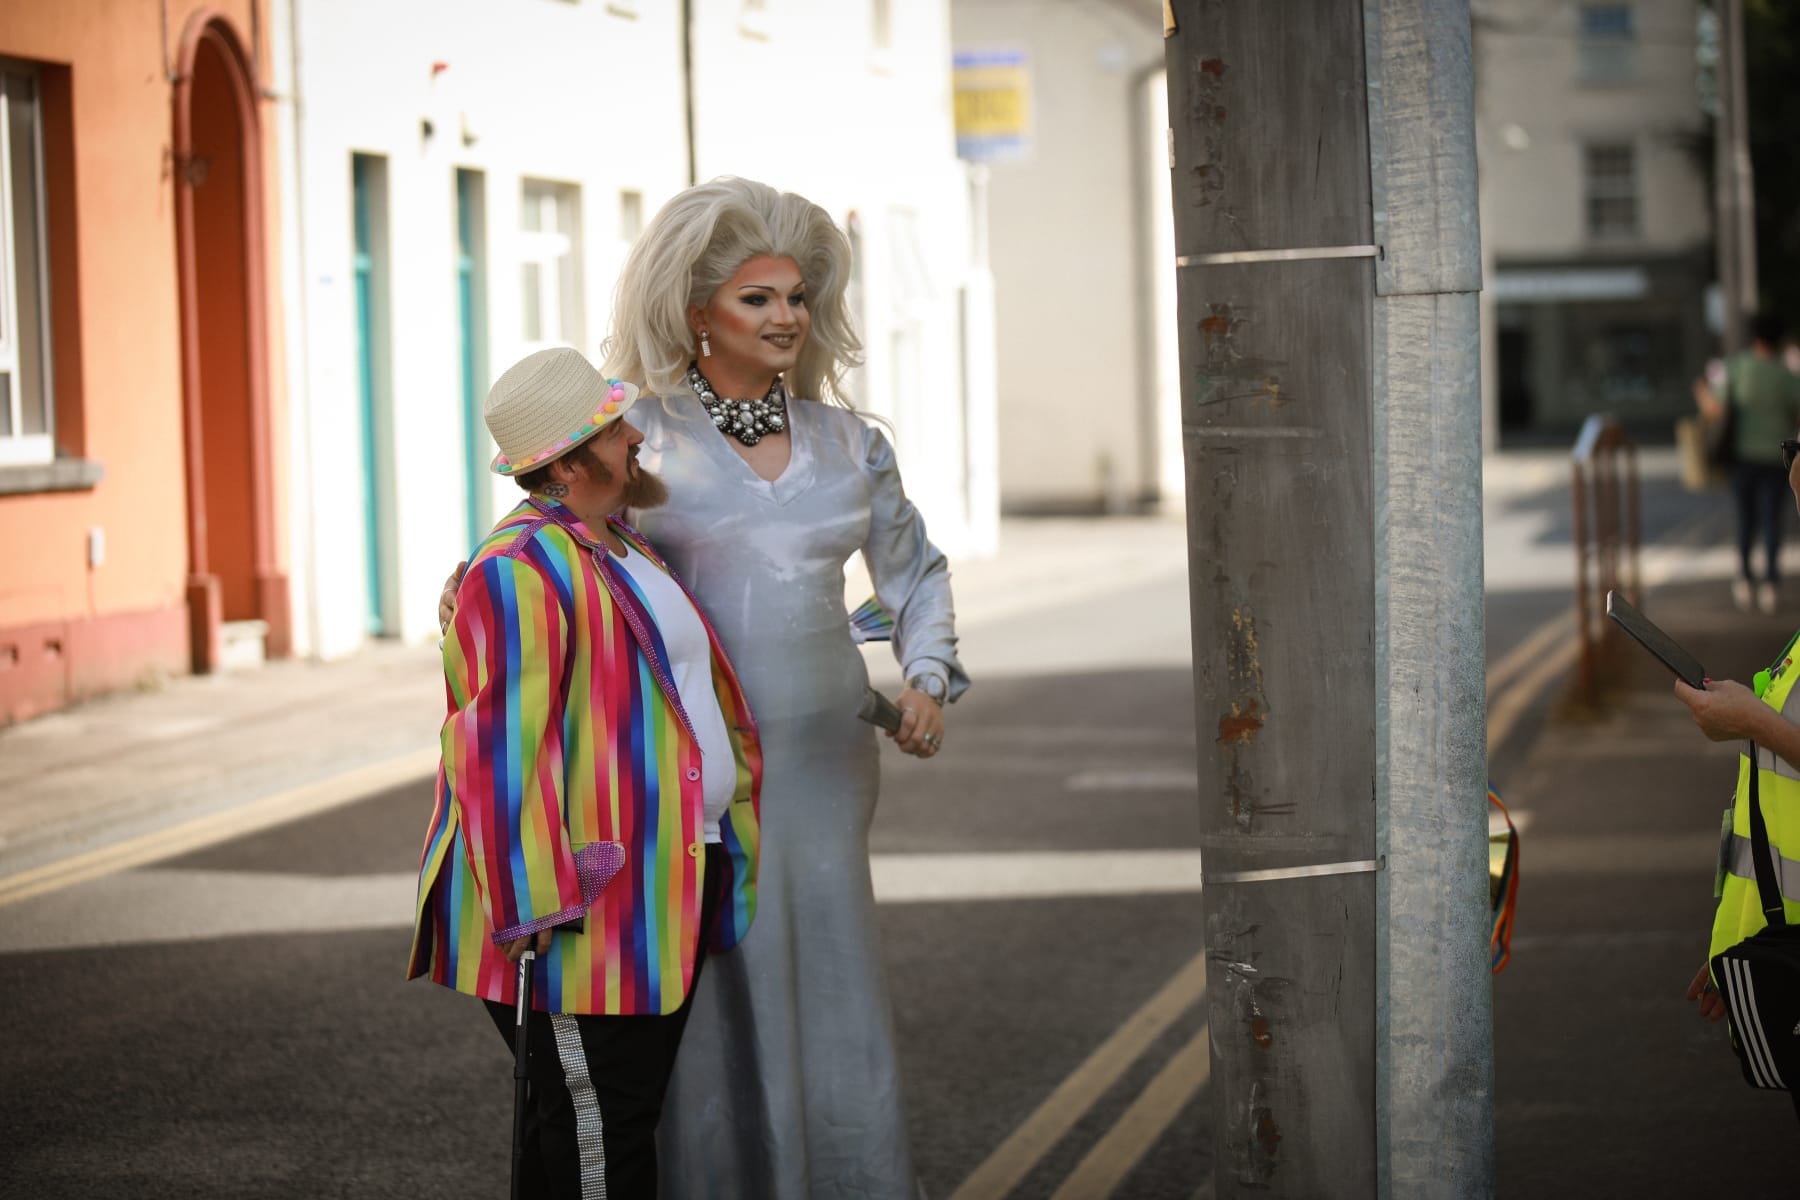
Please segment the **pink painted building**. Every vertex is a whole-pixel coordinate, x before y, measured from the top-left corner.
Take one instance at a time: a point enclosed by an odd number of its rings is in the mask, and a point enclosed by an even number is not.
[[[219,665],[226,630],[254,629],[274,657],[287,653],[291,635],[281,512],[284,396],[280,387],[273,167],[263,87],[266,60],[257,0],[232,0],[210,6],[142,0],[23,0],[0,7],[0,562],[0,725],[98,694]]]

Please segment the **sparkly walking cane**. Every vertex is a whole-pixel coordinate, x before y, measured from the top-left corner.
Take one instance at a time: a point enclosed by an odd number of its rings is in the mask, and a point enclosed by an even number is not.
[[[515,1084],[510,1196],[514,1200],[521,1200],[523,1193],[523,1165],[525,1129],[528,1100],[528,1017],[530,1012],[535,958],[534,950],[525,949],[518,963],[517,996],[514,1046],[515,1054],[514,1078]]]

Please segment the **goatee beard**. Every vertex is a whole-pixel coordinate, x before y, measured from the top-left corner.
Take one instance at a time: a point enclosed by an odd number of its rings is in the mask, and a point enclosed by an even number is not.
[[[667,486],[660,477],[643,468],[634,466],[628,478],[624,492],[622,507],[631,510],[645,510],[657,508],[665,504],[668,498]]]

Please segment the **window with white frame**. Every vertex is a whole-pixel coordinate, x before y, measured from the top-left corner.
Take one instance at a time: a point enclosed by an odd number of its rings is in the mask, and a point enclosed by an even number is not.
[[[54,459],[53,395],[49,346],[48,268],[45,229],[40,95],[37,76],[28,68],[0,61],[0,465],[40,463]]]
[[[529,346],[580,345],[585,343],[580,215],[580,189],[575,185],[529,179],[522,183],[519,247],[521,263],[521,338]]]
[[[1585,149],[1586,226],[1589,236],[1595,240],[1614,241],[1635,238],[1640,233],[1640,209],[1635,147],[1628,142],[1590,144]]]
[[[1579,76],[1582,83],[1609,84],[1634,81],[1638,75],[1638,45],[1633,4],[1628,3],[1584,3],[1579,6]]]

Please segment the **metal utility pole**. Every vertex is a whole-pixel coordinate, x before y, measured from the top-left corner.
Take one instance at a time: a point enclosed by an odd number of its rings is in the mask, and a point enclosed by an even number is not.
[[[1757,277],[1755,247],[1753,175],[1749,153],[1742,0],[1716,0],[1718,39],[1715,136],[1715,198],[1719,281],[1723,311],[1723,347],[1728,355],[1747,345],[1746,317],[1757,309]]]
[[[1492,1054],[1487,902],[1477,227],[1470,19],[1467,0],[1172,0],[1167,48],[1203,851],[1216,1196],[1481,1196],[1492,1190]]]
[[[682,58],[684,133],[686,148],[687,186],[692,187],[698,182],[697,167],[696,102],[694,0],[681,0]]]

